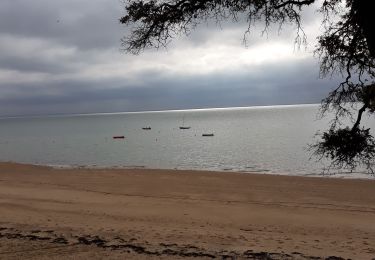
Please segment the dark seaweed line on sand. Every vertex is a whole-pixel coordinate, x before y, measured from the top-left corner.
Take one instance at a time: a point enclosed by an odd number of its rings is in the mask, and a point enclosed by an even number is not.
[[[152,250],[140,245],[130,243],[119,237],[117,237],[112,240],[106,240],[98,236],[84,235],[86,236],[73,236],[71,240],[62,235],[50,230],[46,231],[37,230],[25,232],[22,232],[13,228],[0,227],[0,239],[11,239],[31,241],[37,241],[47,243],[50,245],[42,248],[26,250],[4,252],[0,252],[0,255],[7,255],[19,253],[23,253],[75,246],[79,245],[84,246],[95,246],[104,249],[124,251],[128,253],[132,252],[143,255],[164,256],[194,257],[199,258],[226,259],[239,259],[280,260],[280,259],[291,260],[295,259],[334,260],[344,260],[344,258],[333,256],[325,258],[311,256],[307,256],[301,253],[295,252],[290,254],[261,252],[255,252],[252,250],[248,250],[244,252],[225,251],[213,252],[190,245],[179,246],[176,244],[169,244],[159,243],[159,250]],[[38,233],[42,233],[44,235],[38,235]]]

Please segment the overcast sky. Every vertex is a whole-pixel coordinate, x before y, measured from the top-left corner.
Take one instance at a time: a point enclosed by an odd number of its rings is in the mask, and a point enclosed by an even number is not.
[[[329,91],[335,85],[335,81],[319,78],[318,60],[312,54],[316,42],[315,38],[321,29],[319,17],[312,8],[306,11],[303,25],[308,37],[308,45],[298,50],[294,44],[295,31],[293,26],[285,26],[280,34],[271,28],[268,36],[260,36],[262,30],[255,30],[248,39],[248,47],[242,44],[243,33],[246,29],[246,24],[224,24],[219,29],[214,23],[202,25],[188,37],[181,37],[172,42],[166,50],[148,50],[137,56],[121,52],[121,39],[128,30],[117,21],[124,13],[124,7],[121,0],[66,0],[62,1],[40,0],[0,0],[0,116],[76,113],[86,113],[155,110],[219,107],[285,104],[318,103]]]

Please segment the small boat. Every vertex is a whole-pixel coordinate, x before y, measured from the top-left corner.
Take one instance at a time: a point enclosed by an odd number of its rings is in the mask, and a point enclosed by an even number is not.
[[[182,126],[178,127],[180,128],[178,129],[185,130],[192,128],[190,126],[186,126],[184,125],[185,121],[185,115],[183,115],[183,119]]]
[[[205,133],[207,134],[202,134],[203,137],[211,137],[215,135],[212,133]]]
[[[144,127],[141,129],[146,130],[151,130],[151,127]]]
[[[113,136],[113,139],[123,139],[126,137],[122,135],[123,136]]]

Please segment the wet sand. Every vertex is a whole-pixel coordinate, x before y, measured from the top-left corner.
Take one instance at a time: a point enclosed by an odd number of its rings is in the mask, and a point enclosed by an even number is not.
[[[326,259],[331,256],[355,259],[375,259],[375,181],[296,177],[258,174],[136,169],[62,169],[0,162],[0,259],[193,259]]]

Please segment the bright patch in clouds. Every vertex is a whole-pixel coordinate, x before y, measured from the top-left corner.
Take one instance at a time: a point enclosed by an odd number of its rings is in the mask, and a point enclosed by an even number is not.
[[[246,24],[225,24],[223,29],[210,25],[202,25],[188,37],[176,38],[166,50],[147,50],[138,57],[121,52],[120,40],[128,29],[120,25],[118,20],[123,13],[123,4],[116,0],[105,1],[97,0],[68,0],[64,3],[47,0],[1,0],[0,5],[0,103],[1,109],[0,116],[36,114],[104,112],[234,106],[303,103],[319,102],[334,84],[327,81],[318,81],[318,69],[316,60],[312,57],[311,48],[306,52],[303,45],[299,51],[294,45],[295,29],[286,25],[278,36],[277,29],[271,28],[269,36],[260,37],[260,31],[253,32],[248,39],[247,48],[241,43]],[[320,22],[315,17],[313,12],[308,11],[306,29],[310,45],[314,46],[314,38],[318,34]],[[286,95],[275,95],[279,92]]]

